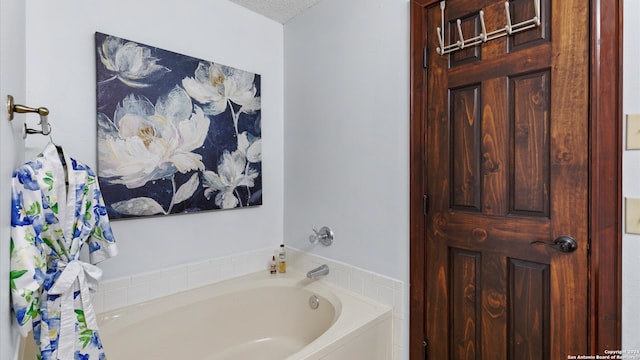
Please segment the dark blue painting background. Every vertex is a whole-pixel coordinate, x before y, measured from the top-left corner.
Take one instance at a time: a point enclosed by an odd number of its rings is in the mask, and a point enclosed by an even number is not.
[[[157,64],[165,66],[171,70],[149,87],[141,88],[130,87],[118,80],[101,82],[113,77],[114,73],[106,69],[100,60],[100,54],[96,52],[97,98],[97,113],[103,113],[113,120],[116,107],[128,94],[141,95],[149,99],[153,104],[157,103],[158,97],[165,95],[177,85],[182,87],[182,80],[187,77],[193,77],[199,63],[206,61],[135,42],[151,50],[151,56],[159,59]],[[218,164],[224,151],[232,152],[237,149],[237,140],[231,111],[228,107],[225,112],[214,116],[209,115],[210,125],[203,146],[193,151],[201,156],[206,169],[217,173]],[[162,179],[149,182],[140,188],[130,189],[123,185],[111,183],[101,177],[99,182],[110,217],[114,219],[130,217],[114,210],[110,205],[117,202],[139,197],[147,197],[155,199],[166,211],[169,206],[173,193],[171,179]],[[214,200],[215,194],[208,200],[204,195],[204,189],[201,182],[197,190],[190,199],[174,205],[170,214],[185,213],[219,209]],[[242,186],[236,188],[240,203],[238,207],[262,205],[262,163],[252,163],[251,167],[260,173],[254,180],[254,187],[249,188]],[[249,138],[261,137],[261,109],[250,114],[240,113],[238,121],[238,133],[247,132]],[[194,172],[183,174],[178,171],[175,175],[176,189],[186,182]],[[103,41],[110,35],[99,33],[95,33],[96,50],[102,45]],[[261,97],[261,75],[255,74],[254,83],[257,90],[256,97]],[[235,112],[239,112],[239,106],[234,104]],[[196,100],[192,99],[193,103],[200,105]],[[202,172],[199,177],[202,181]]]

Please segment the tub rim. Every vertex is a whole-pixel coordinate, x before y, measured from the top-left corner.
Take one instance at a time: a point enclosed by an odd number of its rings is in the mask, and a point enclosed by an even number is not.
[[[288,269],[287,273],[272,275],[265,271],[261,271],[235,277],[221,281],[177,292],[157,298],[98,313],[97,318],[100,324],[110,321],[115,321],[135,310],[137,316],[144,315],[140,321],[160,313],[159,309],[164,303],[169,302],[181,304],[170,308],[186,306],[202,301],[201,297],[214,292],[216,296],[238,291],[248,290],[258,287],[283,286],[294,286],[298,284],[303,288],[324,298],[334,306],[334,320],[327,330],[301,349],[283,360],[318,360],[336,350],[358,336],[388,320],[392,325],[393,307],[377,302],[372,299],[333,284],[325,279],[308,279],[301,273],[293,269]],[[19,355],[23,356],[26,338],[20,337]],[[394,344],[391,336],[389,343]],[[128,326],[136,322],[132,321]]]
[[[342,302],[339,296],[332,289],[317,281],[307,279],[294,271],[288,271],[287,273],[267,276],[260,272],[240,276],[214,283],[178,292],[158,298],[137,303],[98,313],[97,318],[99,324],[105,324],[115,321],[126,321],[122,326],[130,326],[136,323],[160,314],[168,309],[166,304],[170,304],[169,308],[174,309],[194,305],[207,299],[232,293],[271,287],[295,287],[317,295],[328,301],[334,307],[334,316],[329,327],[333,326],[339,318],[342,312]]]

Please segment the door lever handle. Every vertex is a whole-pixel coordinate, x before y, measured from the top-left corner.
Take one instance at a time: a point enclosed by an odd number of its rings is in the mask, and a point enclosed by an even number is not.
[[[573,237],[566,235],[561,235],[552,242],[534,241],[529,244],[536,245],[540,244],[548,246],[553,248],[562,252],[569,253],[574,252],[578,247],[577,241]]]

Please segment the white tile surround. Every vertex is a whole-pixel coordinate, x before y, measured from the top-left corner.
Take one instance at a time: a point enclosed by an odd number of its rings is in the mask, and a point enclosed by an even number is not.
[[[98,313],[159,298],[168,295],[259,271],[268,271],[268,264],[276,248],[268,248],[221,258],[217,258],[174,267],[155,272],[140,274],[101,282],[94,296],[94,307]],[[327,264],[330,268],[330,274],[317,281],[325,281],[387,305],[393,307],[393,339],[395,360],[408,359],[408,349],[405,341],[408,337],[408,323],[409,319],[408,306],[408,286],[399,281],[346,264],[293,249],[287,248],[288,267],[296,271],[305,272],[322,264]]]

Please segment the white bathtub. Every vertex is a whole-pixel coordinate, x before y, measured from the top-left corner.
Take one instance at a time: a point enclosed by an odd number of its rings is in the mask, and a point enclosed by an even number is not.
[[[108,360],[148,359],[233,360],[291,360],[312,359],[334,360],[345,359],[390,360],[392,356],[392,319],[391,308],[320,281],[313,281],[296,272],[272,275],[264,271],[250,275],[191,290],[148,302],[111,311],[98,315],[101,336]],[[23,348],[21,360],[35,359],[30,341]],[[310,307],[309,299],[316,296],[320,303],[316,310]]]

